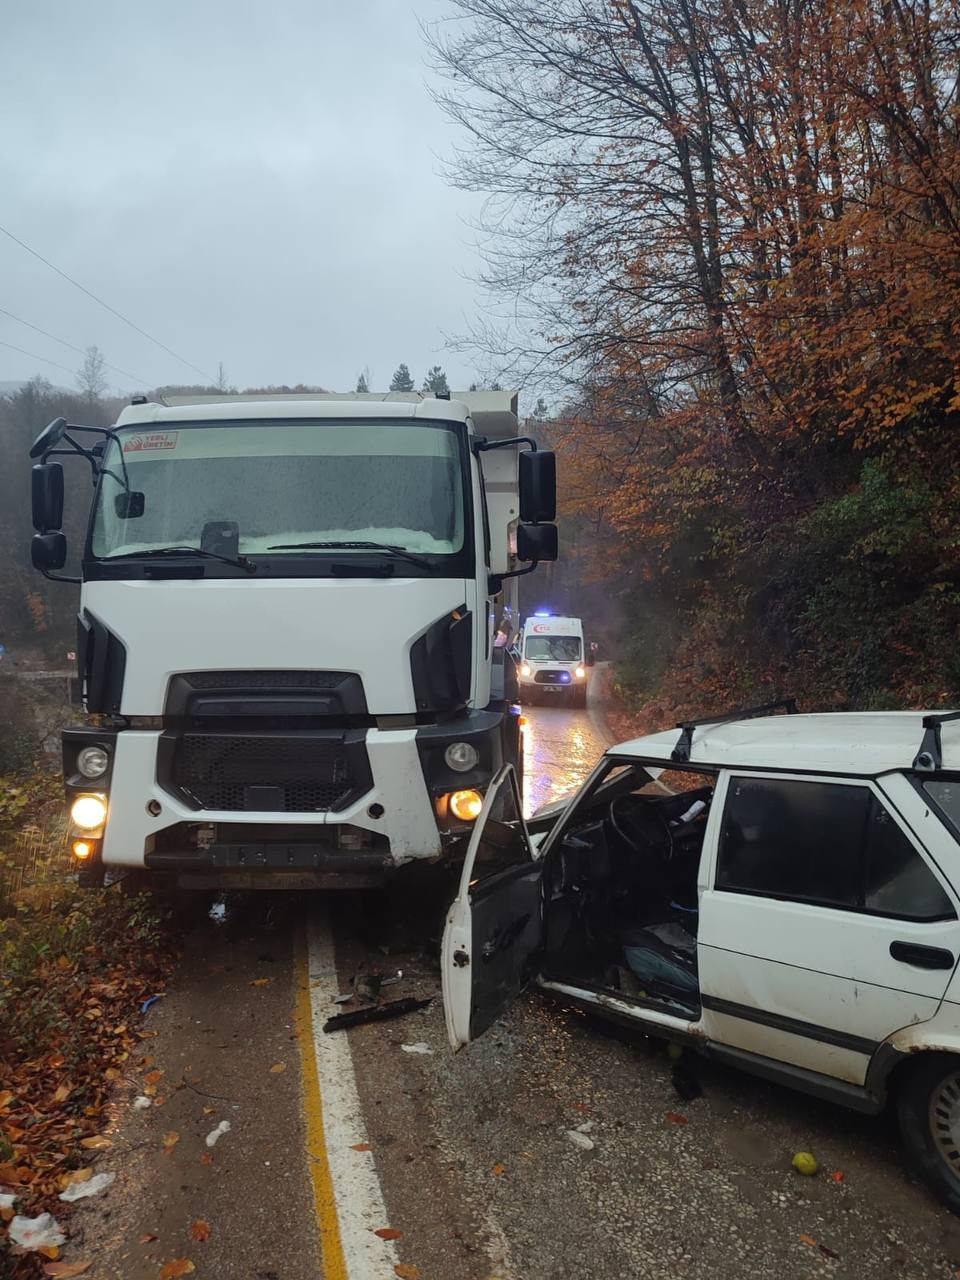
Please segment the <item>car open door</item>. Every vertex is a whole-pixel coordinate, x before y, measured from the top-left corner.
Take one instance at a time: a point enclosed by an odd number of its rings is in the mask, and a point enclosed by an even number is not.
[[[478,1037],[493,1023],[534,974],[534,957],[542,942],[541,865],[534,857],[522,815],[518,786],[513,766],[505,765],[494,778],[468,844],[458,894],[448,912],[441,953],[443,999],[447,1029],[452,1047],[457,1050]]]

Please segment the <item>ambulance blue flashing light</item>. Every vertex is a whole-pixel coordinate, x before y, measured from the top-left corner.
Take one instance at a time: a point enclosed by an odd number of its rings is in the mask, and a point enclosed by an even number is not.
[[[535,617],[550,617],[554,615],[549,611],[536,611],[534,614]]]

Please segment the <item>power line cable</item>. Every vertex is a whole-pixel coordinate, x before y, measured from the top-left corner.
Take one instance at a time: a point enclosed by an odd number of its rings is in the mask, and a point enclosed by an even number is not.
[[[13,350],[32,359],[35,359],[50,364],[75,376],[75,371],[47,358],[28,351],[12,344],[0,340],[0,346]]]
[[[53,341],[58,343],[86,357],[87,351],[76,346],[15,315],[7,310],[0,308],[0,314],[5,316]],[[104,367],[108,368],[147,387],[154,385],[132,373],[104,361]]]
[[[0,232],[29,253],[61,277],[73,285],[99,305],[174,358],[204,377],[211,386],[216,381],[211,375],[184,358],[147,332],[50,261],[0,224]]]

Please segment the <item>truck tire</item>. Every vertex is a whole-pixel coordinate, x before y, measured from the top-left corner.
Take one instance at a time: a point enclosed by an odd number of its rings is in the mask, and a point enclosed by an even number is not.
[[[571,692],[570,701],[572,707],[580,709],[586,709],[587,701],[586,695],[587,691],[585,685],[575,687]]]
[[[901,1086],[897,1101],[899,1126],[908,1164],[952,1212],[960,1214],[960,1056],[946,1053],[921,1053]]]

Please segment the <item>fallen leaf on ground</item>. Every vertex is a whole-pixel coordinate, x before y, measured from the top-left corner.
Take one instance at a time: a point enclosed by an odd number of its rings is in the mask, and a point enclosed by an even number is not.
[[[60,1255],[60,1250],[57,1245],[41,1247],[37,1250],[42,1256],[52,1260],[58,1259]]]
[[[808,1234],[802,1233],[799,1238],[801,1242],[811,1247],[817,1247],[818,1241]]]
[[[212,1107],[203,1107],[201,1112],[205,1115],[212,1115],[216,1113],[216,1108]]]
[[[251,981],[249,984],[254,987],[264,987],[270,983],[270,977],[263,977]]]
[[[162,1143],[163,1150],[165,1154],[170,1154],[180,1140],[180,1134],[175,1131],[170,1131],[163,1136]]]
[[[279,1062],[270,1067],[270,1072],[274,1074],[279,1074],[286,1070],[286,1062]]]
[[[830,1175],[831,1180],[837,1183],[843,1182],[845,1178],[844,1172],[840,1170],[834,1170]]]
[[[64,1280],[84,1274],[92,1265],[92,1261],[71,1263],[61,1262],[48,1263],[43,1269],[46,1276],[55,1277],[59,1280]]]
[[[506,1171],[507,1166],[505,1164],[497,1162],[492,1168],[492,1172],[494,1176],[502,1176]]]
[[[161,1069],[156,1069],[148,1072],[144,1077],[144,1082],[149,1085],[157,1085],[162,1078],[165,1072]]]
[[[421,1272],[419,1268],[410,1264],[397,1264],[394,1268],[395,1274],[402,1280],[420,1280]]]
[[[103,1135],[97,1135],[80,1140],[80,1145],[85,1148],[91,1150],[103,1150],[111,1148],[113,1145],[112,1141]]]
[[[402,1238],[403,1233],[397,1229],[387,1227],[375,1230],[374,1234],[384,1240],[396,1240]]]
[[[86,1182],[91,1178],[93,1171],[92,1167],[86,1167],[65,1174],[61,1180],[61,1188],[64,1189],[72,1184]]]
[[[839,1254],[821,1243],[818,1243],[818,1247],[821,1253],[827,1258],[835,1260],[839,1258]]]
[[[181,1277],[195,1271],[195,1265],[191,1260],[184,1258],[178,1258],[164,1264],[160,1271],[159,1280],[177,1280]]]
[[[144,1233],[139,1239],[138,1243],[142,1245],[156,1241],[159,1237],[155,1234],[151,1233]]]
[[[55,1103],[65,1102],[72,1092],[73,1086],[68,1083],[63,1083],[58,1087],[53,1095],[52,1101]]]
[[[214,1163],[214,1158],[212,1154],[208,1153],[201,1154],[201,1164],[208,1166],[212,1166]]]
[[[191,1224],[189,1230],[189,1234],[192,1240],[199,1242],[205,1242],[210,1238],[211,1232],[211,1228],[209,1224],[206,1220],[194,1220]]]
[[[666,1114],[667,1121],[673,1124],[680,1125],[684,1125],[688,1124],[688,1118],[680,1113],[669,1111]]]
[[[363,1142],[351,1145],[351,1149],[355,1151],[362,1152],[370,1151],[371,1147],[369,1143]]]

